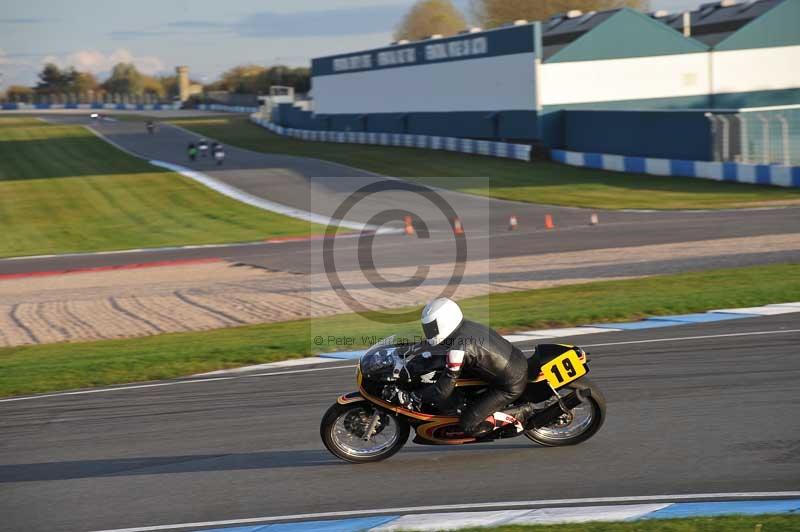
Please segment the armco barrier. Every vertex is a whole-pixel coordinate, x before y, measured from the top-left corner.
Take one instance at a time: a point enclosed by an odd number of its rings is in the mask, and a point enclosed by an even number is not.
[[[731,182],[788,187],[800,187],[800,167],[796,166],[766,165],[723,162],[699,161],[637,157],[607,154],[577,152],[561,150],[551,150],[552,160],[569,165],[623,172],[640,173],[663,176],[676,176],[700,178]]]
[[[251,121],[278,134],[311,141],[380,145],[419,148],[450,151],[529,161],[532,146],[526,145],[460,138],[390,133],[303,130],[283,127],[266,120],[251,117]]]

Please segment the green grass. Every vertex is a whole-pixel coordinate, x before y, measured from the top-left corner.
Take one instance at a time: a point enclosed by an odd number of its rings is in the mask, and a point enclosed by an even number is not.
[[[736,515],[708,518],[689,518],[606,523],[596,522],[547,525],[507,526],[484,528],[464,528],[460,532],[755,532],[757,523],[762,525],[761,532],[787,532],[800,530],[800,515],[773,515],[741,516]]]
[[[305,141],[279,136],[248,122],[244,117],[229,117],[174,118],[167,121],[226,143],[257,151],[319,158],[383,174],[423,182],[427,184],[506,199],[547,204],[613,209],[633,208],[670,209],[746,207],[767,202],[800,202],[800,190],[712,181],[708,180],[619,173],[574,167],[548,162],[527,163],[518,161],[429,150],[391,147],[337,144]],[[467,177],[490,178],[488,187],[479,179],[480,185],[471,186]]]
[[[418,322],[400,326],[380,323],[354,314],[345,314],[313,320],[302,320],[190,333],[169,334],[143,338],[82,343],[0,348],[0,394],[5,396],[175,377],[219,369],[307,356],[327,351],[356,349],[372,342],[365,337],[376,335],[380,337],[395,333],[412,336],[420,334]],[[467,317],[488,323],[504,332],[516,329],[579,325],[601,321],[619,321],[636,319],[644,316],[697,312],[716,308],[741,307],[800,300],[800,264],[785,264],[672,275],[620,281],[609,281],[471,298],[460,301]],[[325,339],[319,346],[311,339],[317,336],[355,339],[352,343],[338,345]]]
[[[71,125],[55,125],[24,117],[0,117],[0,256],[16,256],[51,253],[101,251],[143,247],[249,241],[283,235],[305,235],[323,230],[305,222],[261,210],[225,197],[175,173],[164,171],[114,148],[82,127]]]

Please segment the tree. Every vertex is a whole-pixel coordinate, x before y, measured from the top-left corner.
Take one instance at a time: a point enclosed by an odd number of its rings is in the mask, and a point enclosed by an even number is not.
[[[455,34],[466,27],[466,21],[460,11],[452,4],[451,0],[419,0],[411,8],[394,32],[394,39],[419,40],[434,34],[440,34],[446,36]]]
[[[472,0],[470,6],[473,17],[478,24],[484,28],[492,28],[519,19],[534,21],[543,21],[555,14],[567,12],[571,10],[580,10],[584,12],[605,10],[623,7],[628,7],[645,10],[649,7],[649,0]]]
[[[103,84],[104,89],[113,94],[139,95],[143,93],[145,86],[145,81],[143,76],[132,63],[117,63],[113,68],[110,76]]]
[[[156,78],[161,85],[165,95],[170,99],[176,98],[179,94],[179,89],[177,77],[176,75],[163,75]],[[192,81],[191,83],[196,83]]]
[[[43,68],[43,70],[38,74],[39,80],[35,88],[36,92],[43,94],[47,94],[62,93],[68,90],[69,80],[69,74],[62,71],[55,63],[47,63]]]
[[[88,72],[81,72],[71,68],[68,74],[68,91],[73,93],[82,95],[97,89],[99,85],[94,75]]]
[[[303,67],[293,68],[282,65],[278,65],[269,68],[258,80],[258,91],[266,94],[273,85],[290,86],[294,88],[297,93],[304,93],[310,91],[310,72],[308,68]]]
[[[266,74],[267,68],[257,65],[250,64],[246,65],[241,65],[233,67],[223,73],[219,84],[222,89],[233,93],[250,94],[254,94],[258,92],[258,80]]]
[[[297,92],[308,92],[310,88],[310,72],[308,68],[302,67],[294,68],[282,65],[267,67],[252,65],[239,65],[224,72],[217,81],[205,86],[205,90],[212,91],[220,90],[233,93],[246,94],[263,94],[268,92],[272,85],[282,85],[294,87]]]
[[[5,100],[13,102],[33,102],[34,88],[18,85],[10,85],[5,92]]]
[[[144,75],[146,76],[142,76],[143,88],[143,93],[159,98],[163,98],[166,94],[166,90],[164,86],[158,78],[153,77]]]

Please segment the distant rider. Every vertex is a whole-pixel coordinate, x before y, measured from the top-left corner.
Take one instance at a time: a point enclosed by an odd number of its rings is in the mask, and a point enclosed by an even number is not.
[[[146,123],[146,128],[149,134],[154,134],[155,128],[155,126],[152,120],[148,120]]]
[[[448,401],[454,392],[457,377],[462,375],[481,379],[489,383],[489,389],[474,403],[461,413],[460,425],[465,435],[476,437],[487,435],[500,425],[514,424],[520,432],[525,421],[534,411],[531,403],[502,412],[500,411],[519,398],[526,388],[528,369],[527,359],[521,351],[491,328],[465,319],[459,305],[446,297],[432,300],[423,310],[421,320],[424,333],[429,345],[446,348],[446,369],[436,383],[422,391],[421,400],[423,404],[432,404],[447,410]]]
[[[218,164],[216,165],[221,165],[225,158],[225,152],[223,146],[217,142],[212,143],[212,156]]]
[[[197,148],[194,143],[190,142],[187,149],[189,158],[193,161],[195,161],[197,157],[197,152],[198,152]]]
[[[197,146],[200,154],[203,158],[207,155],[209,147],[208,141],[204,138],[201,138],[198,142]]]

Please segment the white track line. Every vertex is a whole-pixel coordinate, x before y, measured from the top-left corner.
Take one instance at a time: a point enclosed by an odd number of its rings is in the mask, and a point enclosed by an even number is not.
[[[455,510],[465,510],[489,508],[512,508],[569,505],[582,505],[599,503],[656,502],[665,502],[695,500],[713,500],[771,498],[787,498],[800,496],[800,491],[785,491],[783,492],[744,492],[722,493],[687,494],[617,497],[604,497],[500,502],[388,508],[365,510],[326,512],[225,520],[149,526],[119,529],[109,529],[96,532],[149,532],[187,528],[254,523],[342,517],[351,517],[386,514],[390,515],[417,512],[429,512]]]
[[[763,331],[736,333],[683,337],[650,339],[592,344],[581,344],[581,347],[596,347],[622,345],[678,341],[731,337],[758,335],[782,334],[800,332],[800,329],[789,329],[785,330]],[[530,352],[534,349],[522,349],[523,352]],[[546,338],[544,336],[540,338],[532,338],[532,340],[540,340]]]
[[[242,375],[185,380],[107,388],[81,390],[69,392],[61,392],[31,396],[16,397],[0,399],[0,403],[76,395],[80,395],[138,389],[188,384],[192,384],[256,377],[262,377],[305,373],[329,370],[333,370],[356,367],[353,365],[339,366],[293,370]],[[783,334],[800,332],[800,329],[789,329],[787,330],[759,331],[672,338],[662,338],[594,344],[583,344],[583,347],[595,347],[647,343],[694,340],[716,338],[764,335]],[[522,352],[530,352],[534,349],[523,349]],[[546,337],[533,339],[540,340]]]
[[[716,338],[761,335],[782,334],[800,332],[800,329],[788,329],[786,330],[763,331],[735,333],[731,333],[711,335],[683,337],[640,340],[616,342],[592,344],[586,344],[586,347],[594,347],[620,345],[647,343],[674,341],[679,341]]]

